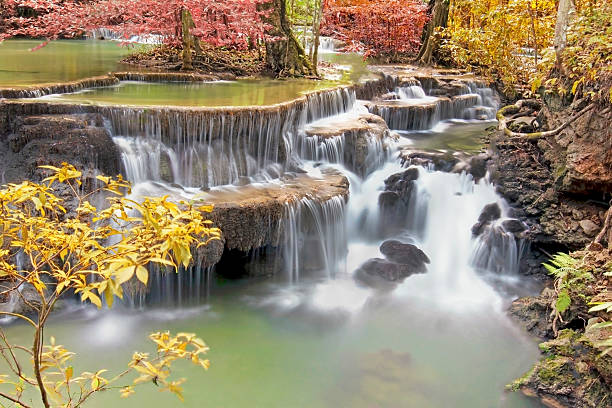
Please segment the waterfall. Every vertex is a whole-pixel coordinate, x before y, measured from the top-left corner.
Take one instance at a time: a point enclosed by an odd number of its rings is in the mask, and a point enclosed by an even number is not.
[[[146,287],[138,283],[130,283],[124,293],[124,303],[135,309],[141,309],[147,306],[168,307],[182,307],[199,305],[208,300],[214,272],[214,267],[204,268],[193,266],[186,269],[180,269],[178,273],[173,270],[163,269],[155,265],[149,267],[149,281]]]
[[[503,225],[503,220],[499,220],[487,228],[475,241],[474,251],[472,253],[471,264],[480,270],[497,274],[514,275],[519,272],[521,258],[524,254],[527,248],[526,240],[516,237],[514,233],[505,229]]]
[[[346,88],[311,93],[298,102],[257,109],[184,109],[103,107],[103,113],[109,120],[108,127],[122,153],[122,159],[130,181],[137,182],[148,180],[179,184],[186,187],[207,188],[239,182],[244,177],[265,180],[278,177],[278,165],[284,166],[295,153],[293,147],[297,142],[298,132],[306,123],[350,111],[355,105],[355,91]]]
[[[478,120],[489,120],[494,119],[499,103],[494,91],[481,82],[469,80],[453,81],[446,86],[456,92],[448,98],[446,88],[433,88],[433,81],[429,82],[424,78],[422,82],[430,86],[425,90],[422,84],[417,81],[406,82],[394,90],[399,99],[380,103],[374,103],[368,104],[368,108],[371,113],[381,116],[387,123],[391,129],[404,131],[415,130],[427,130],[433,128],[438,122],[451,119]]]
[[[416,243],[431,259],[427,276],[413,281],[408,280],[411,291],[418,290],[425,297],[435,297],[444,303],[465,302],[491,302],[491,307],[501,307],[501,297],[479,276],[478,272],[493,273],[501,273],[511,276],[517,274],[523,243],[508,233],[498,234],[498,228],[491,228],[491,234],[497,234],[495,240],[485,234],[475,239],[472,237],[471,228],[477,221],[484,206],[496,201],[504,211],[507,207],[495,191],[495,187],[485,180],[475,183],[470,175],[446,173],[419,168],[419,176],[415,183],[411,205],[411,211],[407,213],[409,226],[408,233]]]
[[[109,28],[103,27],[92,29],[87,35],[88,38],[94,39],[118,41],[123,41],[132,43],[147,44],[157,45],[158,44],[162,44],[164,40],[164,36],[155,34],[133,35],[127,37],[120,33]]]
[[[342,264],[346,256],[347,246],[345,207],[345,201],[342,197],[336,196],[322,202],[318,200],[306,197],[299,200],[286,203],[283,223],[284,233],[283,256],[287,273],[292,282],[299,281],[301,272],[321,271],[328,278],[332,278],[343,270]]]

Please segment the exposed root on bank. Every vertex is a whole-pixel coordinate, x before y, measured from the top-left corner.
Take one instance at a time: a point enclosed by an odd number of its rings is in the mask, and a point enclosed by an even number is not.
[[[506,106],[498,110],[496,117],[499,123],[498,129],[504,132],[504,134],[512,139],[521,139],[534,140],[557,135],[570,125],[570,124],[595,107],[592,103],[573,116],[567,121],[553,130],[529,133],[513,132],[508,126],[508,122],[517,118],[516,114],[520,111],[521,108],[528,105],[531,101],[520,100],[514,104]],[[514,115],[509,118],[506,118],[505,114]],[[533,114],[533,108],[529,111]],[[523,117],[527,115],[519,115]]]
[[[612,221],[612,205],[607,211],[603,227],[599,233],[596,237],[593,242],[596,244],[600,244],[606,235],[608,231],[610,232],[607,237],[608,244],[608,248],[612,248],[612,231],[611,227]]]

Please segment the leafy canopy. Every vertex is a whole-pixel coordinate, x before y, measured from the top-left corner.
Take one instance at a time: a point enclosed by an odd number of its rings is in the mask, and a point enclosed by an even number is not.
[[[4,17],[5,29],[0,34],[0,40],[16,36],[26,36],[49,39],[78,37],[95,28],[109,28],[123,35],[127,41],[131,36],[153,34],[161,36],[167,44],[179,45],[181,37],[181,10],[186,9],[190,11],[196,27],[191,32],[204,41],[215,46],[226,46],[244,48],[257,39],[263,38],[266,27],[262,19],[263,13],[257,7],[266,0],[70,0],[61,1],[43,0],[4,0],[0,6],[0,20]]]
[[[426,5],[421,0],[327,0],[324,9],[323,34],[333,36],[347,43],[347,51],[363,52],[365,57],[385,57],[392,60],[417,52],[420,45],[423,28],[428,18]]]

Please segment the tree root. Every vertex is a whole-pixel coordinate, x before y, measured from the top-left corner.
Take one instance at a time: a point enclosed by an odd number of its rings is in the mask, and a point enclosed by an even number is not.
[[[607,238],[608,240],[608,247],[612,249],[612,232],[611,228],[612,220],[612,207],[610,207],[607,212],[603,227],[602,228],[599,233],[596,237],[593,242],[599,245],[606,235],[606,233],[610,230],[611,232]]]
[[[507,114],[516,114],[521,109],[523,101],[521,100],[515,104],[506,106],[500,109],[497,113],[496,117],[499,123],[498,129],[504,132],[504,134],[513,139],[520,139],[535,140],[546,137],[557,135],[577,119],[595,107],[595,104],[590,104],[568,120],[563,124],[555,129],[547,131],[528,133],[515,132],[509,129],[507,125],[507,120],[505,116]],[[511,117],[515,119],[515,116]]]

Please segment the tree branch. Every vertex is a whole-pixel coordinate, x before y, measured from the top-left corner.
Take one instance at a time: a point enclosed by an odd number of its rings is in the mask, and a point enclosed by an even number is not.
[[[0,396],[11,401],[19,406],[23,407],[24,408],[32,408],[15,398],[9,395],[2,392],[0,392]]]
[[[503,107],[497,113],[496,117],[499,123],[498,129],[504,132],[504,134],[513,139],[521,139],[534,140],[546,137],[557,135],[566,128],[573,122],[596,106],[594,104],[590,104],[560,126],[555,129],[547,131],[530,133],[525,133],[515,132],[509,129],[507,125],[507,120],[505,117],[505,113],[514,113],[521,108],[521,101],[518,101],[516,104]]]

